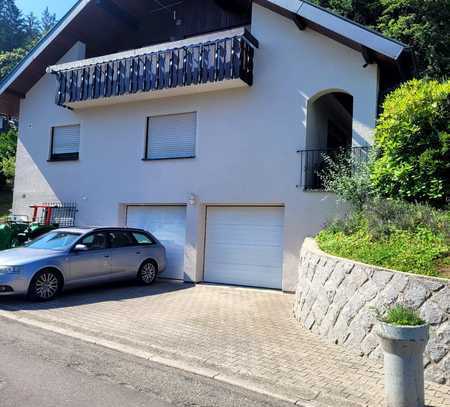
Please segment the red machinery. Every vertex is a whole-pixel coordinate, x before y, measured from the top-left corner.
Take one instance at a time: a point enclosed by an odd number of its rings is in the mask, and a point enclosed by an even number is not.
[[[46,203],[44,204],[39,204],[29,206],[33,210],[31,223],[46,226],[54,225],[56,224],[60,227],[70,227],[74,225],[75,215],[77,211],[76,208],[76,204],[72,203]]]

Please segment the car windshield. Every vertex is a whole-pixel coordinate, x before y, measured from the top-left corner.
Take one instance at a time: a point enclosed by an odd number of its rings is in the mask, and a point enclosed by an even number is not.
[[[64,232],[51,232],[34,240],[26,245],[26,247],[34,249],[41,249],[48,250],[63,251],[71,247],[77,240],[81,236],[80,234]]]

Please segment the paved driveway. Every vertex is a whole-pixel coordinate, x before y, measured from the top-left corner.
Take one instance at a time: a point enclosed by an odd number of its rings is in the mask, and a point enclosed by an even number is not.
[[[382,405],[383,392],[381,368],[367,360],[346,352],[340,347],[327,344],[300,326],[292,316],[293,296],[279,292],[240,288],[163,282],[159,281],[152,288],[140,287],[130,284],[105,286],[66,293],[57,300],[46,304],[29,304],[20,299],[4,298],[0,300],[0,315],[20,318],[27,322],[99,343],[133,352],[151,359],[201,373],[217,379],[278,395],[300,404],[316,406],[328,405],[339,406]],[[429,405],[438,406],[450,405],[450,390],[446,387],[427,383],[427,394]]]

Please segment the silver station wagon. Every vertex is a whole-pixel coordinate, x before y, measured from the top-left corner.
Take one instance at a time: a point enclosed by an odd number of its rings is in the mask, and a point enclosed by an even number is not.
[[[65,288],[130,278],[136,278],[141,284],[151,285],[159,274],[166,269],[166,252],[164,246],[152,235],[144,230],[125,228],[71,228],[69,229],[59,229],[42,236],[23,247],[0,252],[0,295],[25,294],[33,301],[50,301]]]

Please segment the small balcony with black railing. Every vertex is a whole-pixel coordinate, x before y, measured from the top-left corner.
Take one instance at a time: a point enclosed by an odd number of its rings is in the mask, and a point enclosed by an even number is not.
[[[348,166],[350,171],[356,170],[359,163],[368,162],[370,147],[367,141],[360,138],[354,130],[353,105],[353,97],[347,93],[331,91],[313,99],[308,105],[305,147],[298,151],[300,164],[300,177],[298,187],[306,191],[325,191],[323,177],[333,163]]]
[[[363,147],[357,146],[359,147],[343,147],[332,149],[326,148],[322,149],[302,150],[299,151],[300,157],[300,166],[301,170],[300,175],[300,182],[299,187],[306,191],[324,191],[323,176],[326,172],[327,168],[332,162],[336,162],[339,160],[343,163],[349,165],[349,167],[354,166],[358,163],[367,162],[369,155],[370,147],[367,146]]]
[[[254,48],[258,47],[258,41],[244,28],[238,28],[183,40],[110,55],[103,56],[49,67],[47,71],[56,75],[58,84],[56,99],[57,105],[73,109],[117,103],[205,92],[217,90],[251,86],[253,82],[253,70]]]

